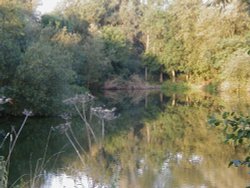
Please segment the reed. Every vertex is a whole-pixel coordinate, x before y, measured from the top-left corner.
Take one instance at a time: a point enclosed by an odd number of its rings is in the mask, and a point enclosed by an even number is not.
[[[6,159],[6,161],[7,165],[10,161],[11,155],[13,151],[16,144],[17,140],[21,133],[21,132],[23,129],[29,116],[33,115],[32,114],[32,111],[29,111],[25,109],[23,112],[23,113],[25,116],[24,120],[14,139],[13,142],[10,142],[10,147],[8,155]]]
[[[7,188],[8,178],[8,173],[6,169],[6,162],[4,161],[4,157],[2,156],[0,156],[0,187],[3,188]]]

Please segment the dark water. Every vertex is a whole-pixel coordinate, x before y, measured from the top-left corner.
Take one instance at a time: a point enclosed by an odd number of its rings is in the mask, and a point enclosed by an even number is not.
[[[231,159],[243,159],[247,153],[246,148],[235,148],[231,145],[224,143],[224,136],[220,129],[210,127],[207,123],[207,117],[211,114],[224,110],[249,113],[249,98],[245,97],[222,95],[224,96],[211,96],[207,94],[172,95],[168,96],[158,92],[151,93],[143,91],[131,92],[119,91],[121,92],[107,92],[102,95],[97,95],[97,99],[91,106],[104,106],[109,109],[116,107],[115,114],[118,118],[111,120],[105,120],[90,114],[87,106],[85,109],[87,120],[94,131],[95,137],[89,133],[89,138],[83,121],[72,108],[71,130],[63,133],[57,126],[65,121],[58,117],[50,118],[40,118],[30,117],[18,141],[11,159],[9,175],[9,186],[15,187],[58,188],[64,187],[68,188],[79,187],[89,188],[96,187],[147,188],[237,188],[249,186],[250,182],[249,169],[232,167],[228,168],[228,164]],[[13,127],[18,128],[22,122],[22,118],[1,117],[1,129],[7,132]],[[1,155],[6,155],[8,150],[8,143],[1,150]]]

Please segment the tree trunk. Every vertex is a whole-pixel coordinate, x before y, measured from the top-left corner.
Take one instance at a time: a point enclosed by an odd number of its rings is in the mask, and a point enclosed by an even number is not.
[[[105,132],[105,130],[104,119],[102,119],[102,140],[104,140]]]
[[[162,92],[160,92],[160,102],[162,105],[164,98],[164,96]]]
[[[188,95],[186,95],[186,103],[188,107],[190,104],[190,99]]]
[[[145,67],[145,81],[149,80],[148,79],[148,69],[149,68]]]
[[[175,70],[173,70],[171,71],[172,75],[172,81],[175,82],[176,80],[176,75]]]
[[[146,47],[145,52],[147,53],[149,50],[149,45],[150,41],[149,34],[147,34],[146,39]],[[148,79],[148,68],[149,67],[145,66],[145,81],[149,80]]]
[[[146,52],[150,51],[149,50],[150,39],[149,34],[147,34],[146,39]]]
[[[160,71],[160,79],[159,80],[161,84],[163,81],[163,73],[161,69]]]
[[[147,143],[150,143],[150,129],[148,125],[146,125],[146,129],[147,137]]]
[[[172,97],[172,106],[175,106],[176,104],[176,94],[173,94]]]

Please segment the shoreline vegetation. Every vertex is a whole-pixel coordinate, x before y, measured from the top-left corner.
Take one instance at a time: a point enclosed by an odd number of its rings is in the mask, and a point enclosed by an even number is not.
[[[164,90],[168,92],[174,92],[199,91],[211,93],[215,94],[228,93],[233,93],[237,94],[242,93],[250,93],[250,84],[246,85],[241,84],[237,82],[224,81],[219,83],[220,82],[204,82],[196,83],[181,81],[176,81],[174,82],[170,80],[167,80],[162,83],[150,83],[145,81],[137,75],[132,75],[128,80],[124,80],[119,77],[109,80],[105,81],[104,85],[100,88],[103,90]]]
[[[157,89],[157,90],[161,89],[161,85],[155,84],[151,84],[145,81],[137,75],[132,75],[128,80],[124,80],[120,78],[120,77],[109,80],[106,81],[103,86],[102,89],[107,90],[146,90]]]
[[[53,12],[38,16],[36,11],[37,5],[34,1],[0,0],[0,96],[9,96],[15,103],[7,113],[15,115],[20,114],[23,108],[32,109],[35,114],[42,116],[54,115],[56,109],[62,109],[62,101],[72,96],[96,89],[123,90],[144,90],[163,89],[171,92],[192,91],[202,90],[213,93],[224,92],[240,93],[250,91],[250,23],[250,3],[242,0],[236,1],[214,1],[208,2],[197,0],[154,1],[135,1],[97,0],[87,1],[81,0],[65,1]]]

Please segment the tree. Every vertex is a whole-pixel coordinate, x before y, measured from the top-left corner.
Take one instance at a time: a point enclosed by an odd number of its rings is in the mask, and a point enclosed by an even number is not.
[[[0,38],[1,42],[0,47],[0,86],[10,85],[12,81],[15,74],[16,68],[22,61],[22,56],[28,45],[36,36],[35,32],[38,28],[35,19],[29,11],[21,4],[13,2],[5,1],[1,1],[2,5],[0,8]]]
[[[148,5],[144,7],[143,15],[143,19],[141,25],[141,29],[143,32],[143,38],[145,49],[145,56],[147,56],[151,54],[150,56],[156,56],[155,60],[157,60],[154,65],[158,65],[153,69],[158,69],[158,74],[160,74],[160,82],[162,81],[163,77],[162,75],[164,64],[161,57],[162,56],[164,52],[165,38],[167,25],[166,24],[166,15],[165,11],[154,6],[152,7]],[[145,63],[144,61],[145,69],[145,74],[149,68],[153,66],[147,65],[148,64],[146,63],[151,61],[146,61]]]
[[[107,27],[103,27],[102,34],[102,39],[103,37],[105,48],[104,46],[106,56],[108,57],[111,62],[111,63],[113,70],[112,74],[117,74],[121,76],[127,77],[133,73],[137,71],[135,70],[139,67],[138,66],[137,62],[133,60],[133,56],[131,43],[127,40],[121,29],[111,26],[105,26]]]
[[[83,43],[79,48],[83,50],[80,52],[85,54],[85,55],[84,59],[80,60],[80,62],[78,62],[78,67],[81,66],[78,72],[77,70],[76,70],[80,76],[81,76],[83,81],[83,85],[88,88],[90,88],[91,84],[93,87],[94,85],[99,86],[103,83],[105,79],[107,79],[109,73],[112,69],[111,63],[109,58],[105,56],[105,45],[104,41],[99,38],[89,36],[85,39]]]
[[[61,101],[68,95],[73,91],[71,86],[74,82],[75,74],[72,68],[72,63],[71,59],[72,55],[67,49],[63,48],[58,45],[51,43],[47,41],[38,41],[38,42],[29,47],[24,57],[24,62],[18,68],[17,75],[17,79],[15,83],[16,95],[18,98],[22,97],[24,103],[23,105],[30,108],[37,114],[54,114],[59,113],[54,110],[61,106]]]

